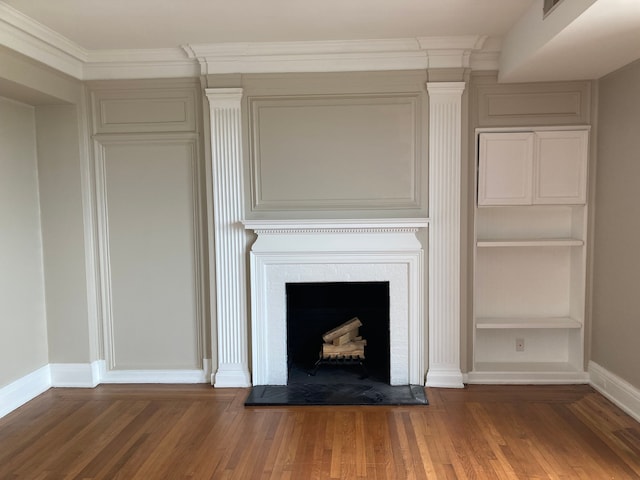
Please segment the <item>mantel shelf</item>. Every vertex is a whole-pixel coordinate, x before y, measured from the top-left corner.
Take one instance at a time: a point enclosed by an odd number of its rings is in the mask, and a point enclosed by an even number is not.
[[[388,219],[303,219],[271,220],[243,220],[244,228],[261,233],[298,233],[347,232],[398,231],[415,231],[429,226],[429,218],[390,218]]]

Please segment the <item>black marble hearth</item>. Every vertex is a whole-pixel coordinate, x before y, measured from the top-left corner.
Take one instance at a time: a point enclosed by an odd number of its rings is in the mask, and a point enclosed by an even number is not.
[[[332,367],[320,367],[314,376],[310,376],[307,371],[293,368],[289,375],[289,384],[285,386],[274,386],[270,385],[253,387],[245,402],[245,406],[324,405],[428,405],[424,387],[420,386],[391,386],[373,375],[363,379],[361,370],[356,367]]]

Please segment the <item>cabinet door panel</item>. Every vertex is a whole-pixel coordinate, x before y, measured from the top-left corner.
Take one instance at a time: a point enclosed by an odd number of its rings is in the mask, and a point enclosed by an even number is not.
[[[534,167],[534,203],[541,204],[584,204],[586,199],[588,131],[557,131],[555,132],[537,132]]]
[[[534,137],[533,133],[481,133],[479,143],[478,205],[526,205],[532,203],[532,166]]]

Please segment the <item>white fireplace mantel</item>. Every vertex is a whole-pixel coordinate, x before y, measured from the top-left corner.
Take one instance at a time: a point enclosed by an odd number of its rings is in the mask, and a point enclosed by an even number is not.
[[[391,385],[424,384],[425,359],[424,354],[425,337],[423,248],[416,235],[417,230],[428,226],[428,219],[385,219],[381,220],[313,220],[245,221],[245,227],[256,232],[258,237],[251,250],[252,362],[252,380],[254,385],[282,385],[287,384],[286,283],[319,282],[356,282],[379,281],[389,282],[390,310],[390,381]]]

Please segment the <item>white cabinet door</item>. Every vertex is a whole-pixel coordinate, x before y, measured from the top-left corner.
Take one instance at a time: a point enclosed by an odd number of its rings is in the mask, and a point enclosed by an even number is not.
[[[541,131],[536,133],[534,169],[533,203],[540,204],[584,204],[586,200],[586,194],[588,135],[588,131]]]
[[[510,132],[508,133],[481,133],[479,138],[478,205],[526,205],[532,203],[533,156],[534,136],[533,132]]]

